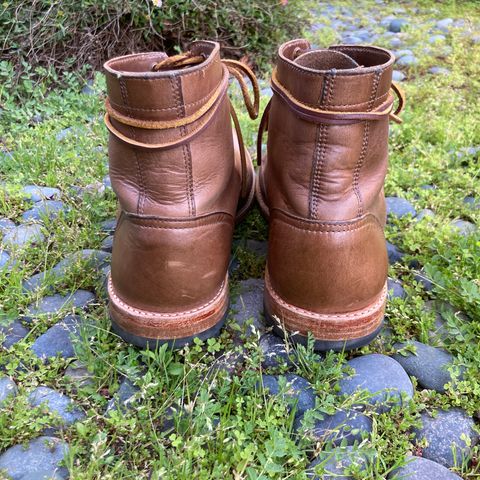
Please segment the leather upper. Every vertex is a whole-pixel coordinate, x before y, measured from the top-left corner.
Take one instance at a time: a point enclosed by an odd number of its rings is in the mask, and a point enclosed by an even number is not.
[[[260,180],[261,191],[270,213],[269,253],[267,266],[272,287],[289,304],[311,311],[329,313],[347,312],[363,308],[375,299],[385,284],[388,266],[383,231],[386,217],[383,188],[387,168],[388,146],[388,114],[373,120],[358,120],[341,123],[304,120],[281,95],[274,94],[269,113],[267,155],[262,161]],[[330,112],[375,112],[389,100],[394,56],[382,48],[357,46],[334,46],[324,50],[311,50],[308,41],[295,39],[279,48],[275,79],[293,100],[313,109]]]

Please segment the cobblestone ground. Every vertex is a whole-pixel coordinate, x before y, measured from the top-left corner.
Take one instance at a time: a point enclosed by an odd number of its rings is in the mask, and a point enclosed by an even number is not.
[[[267,247],[267,226],[255,209],[236,231],[230,266],[233,298],[228,323],[219,337],[173,353],[163,348],[155,352],[143,352],[126,345],[110,331],[104,290],[115,228],[115,201],[107,171],[106,136],[101,123],[103,80],[99,77],[80,92],[70,90],[47,98],[43,107],[25,106],[16,119],[21,125],[4,134],[6,149],[0,153],[2,180],[0,203],[2,317],[0,331],[0,478],[24,479],[211,478],[258,479],[351,478],[478,479],[478,423],[480,408],[480,335],[479,248],[480,192],[479,181],[480,129],[478,119],[480,41],[478,5],[470,4],[457,8],[425,2],[376,2],[315,3],[312,24],[305,36],[319,48],[334,43],[376,44],[393,50],[397,59],[393,78],[406,89],[408,102],[403,125],[392,125],[390,170],[386,186],[388,216],[389,300],[383,333],[368,347],[348,353],[315,354],[310,348],[295,347],[271,334],[262,323],[262,275]],[[256,127],[241,117],[247,139],[252,137]],[[271,94],[267,81],[262,82],[263,105]]]

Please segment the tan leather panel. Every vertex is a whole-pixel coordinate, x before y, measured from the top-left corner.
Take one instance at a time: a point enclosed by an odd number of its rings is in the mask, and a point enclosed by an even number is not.
[[[349,222],[323,222],[300,220],[277,210],[270,210],[270,219],[268,269],[270,273],[272,286],[279,296],[292,305],[318,313],[336,313],[349,312],[364,308],[376,298],[384,286],[388,265],[383,229],[373,215],[367,215],[361,219]]]
[[[219,213],[192,220],[166,220],[135,217],[122,214],[117,228],[113,247],[112,262],[112,276],[115,290],[122,301],[137,309],[166,313],[187,310],[200,306],[212,297],[224,280],[228,265],[234,221],[230,215]]]

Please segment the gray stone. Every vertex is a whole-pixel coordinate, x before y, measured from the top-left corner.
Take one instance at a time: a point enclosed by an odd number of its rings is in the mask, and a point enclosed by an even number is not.
[[[363,43],[363,40],[359,37],[353,35],[349,35],[343,38],[343,43],[346,44],[359,44]]]
[[[416,215],[416,211],[412,204],[408,200],[398,197],[386,197],[385,200],[386,202],[387,214],[389,217],[393,217],[402,218],[408,215],[415,217]]]
[[[345,445],[353,445],[355,442],[360,443],[362,439],[368,437],[372,431],[372,420],[361,412],[354,410],[339,410],[332,415],[323,414],[323,420],[315,419],[312,428],[306,428],[302,424],[303,420],[303,416],[296,417],[294,426],[296,430],[302,432],[310,439],[324,443],[329,442],[336,446]]]
[[[65,319],[49,328],[46,332],[37,338],[31,347],[34,354],[43,361],[46,362],[58,356],[65,359],[71,358],[75,357],[75,352],[73,339],[79,336],[80,330],[81,319],[74,315],[68,315]]]
[[[418,62],[417,58],[413,55],[405,55],[398,59],[396,62],[397,65],[405,67],[412,66],[416,65]]]
[[[139,388],[130,380],[128,378],[124,378],[120,385],[119,390],[115,394],[110,400],[107,405],[106,414],[109,414],[114,411],[118,411],[125,412],[134,406],[135,402],[135,394],[139,392]]]
[[[3,238],[3,243],[8,246],[13,247],[23,247],[29,244],[38,244],[44,241],[45,237],[42,231],[42,227],[37,224],[26,224],[17,226],[6,231]]]
[[[362,451],[355,447],[349,446],[344,447],[337,447],[328,452],[321,452],[317,458],[307,466],[307,479],[314,480],[354,480],[352,473],[365,470],[368,460],[367,456]]]
[[[54,200],[47,200],[38,202],[29,210],[22,214],[22,219],[26,221],[31,221],[35,220],[40,221],[44,218],[54,219],[62,212],[66,212],[66,207],[62,201]]]
[[[46,187],[34,185],[27,185],[22,189],[23,195],[25,200],[28,200],[36,203],[43,200],[59,200],[61,197],[61,192],[58,188],[52,187]]]
[[[0,377],[0,409],[7,402],[8,398],[14,398],[17,394],[18,390],[16,385],[14,381],[8,377]]]
[[[260,338],[259,345],[262,352],[262,367],[266,369],[273,368],[283,365],[289,367],[293,366],[292,358],[294,358],[294,353],[291,351],[287,352],[287,347],[282,339],[272,334],[265,334]]]
[[[65,379],[74,385],[76,390],[84,387],[89,386],[94,384],[93,375],[83,363],[78,360],[76,360],[69,365],[65,371],[64,375]]]
[[[422,285],[423,289],[428,292],[433,290],[434,286],[434,285],[431,280],[427,277],[425,271],[424,273],[423,269],[413,274],[413,276],[416,282]]]
[[[59,132],[56,134],[55,138],[57,142],[60,142],[67,138],[73,131],[73,129],[72,127],[68,127],[68,128],[63,129]]]
[[[425,218],[431,218],[435,217],[435,213],[430,209],[424,209],[420,210],[415,218],[415,221],[420,221]]]
[[[439,410],[435,418],[425,413],[421,415],[422,423],[422,427],[415,430],[415,435],[417,440],[422,443],[426,441],[427,447],[423,448],[422,455],[423,457],[443,465],[448,468],[462,464],[462,458],[470,453],[471,449],[467,444],[463,438],[469,438],[473,447],[478,441],[478,435],[474,430],[474,421],[461,409],[456,408],[447,411],[443,410]]]
[[[397,50],[393,52],[396,58],[396,59],[409,55],[413,55],[413,53],[411,50],[407,49],[400,49],[402,50]]]
[[[403,258],[405,255],[400,249],[391,243],[387,241],[386,244],[388,259],[390,264],[393,265],[394,263],[401,262]]]
[[[430,67],[428,71],[432,74],[435,75],[446,75],[450,74],[450,70],[444,67],[434,66],[432,67]]]
[[[406,459],[406,465],[397,469],[389,474],[388,479],[397,480],[457,480],[461,480],[461,477],[460,477],[443,466],[437,463],[422,457],[411,456]]]
[[[404,19],[392,19],[390,23],[388,28],[390,32],[397,33],[401,31],[403,27],[407,25],[407,21]]]
[[[14,222],[11,220],[7,218],[0,218],[0,233],[2,233],[2,235],[5,231],[15,227],[16,226]]]
[[[400,82],[404,80],[406,77],[404,73],[398,70],[393,70],[392,75],[392,80],[396,82]]]
[[[345,374],[339,383],[340,389],[340,394],[350,396],[361,390],[366,390],[370,395],[366,402],[374,406],[378,412],[386,412],[396,405],[402,405],[404,401],[403,397],[407,399],[412,399],[414,393],[413,386],[406,372],[398,362],[387,356],[380,354],[368,354],[351,360],[346,364],[354,370],[353,375]]]
[[[47,429],[49,433],[62,428],[67,427],[85,418],[84,412],[78,407],[74,403],[71,398],[57,391],[45,386],[36,387],[29,395],[28,400],[32,407],[38,407],[42,405],[50,412],[57,417],[55,424],[52,428]]]
[[[117,223],[117,219],[110,219],[103,221],[100,225],[100,229],[101,231],[109,234],[113,234],[115,231]]]
[[[470,222],[464,220],[458,219],[459,220],[455,220],[450,223],[451,227],[455,230],[462,236],[468,236],[476,232],[477,228],[476,225]]]
[[[240,282],[239,295],[232,301],[231,308],[233,313],[231,316],[233,322],[241,327],[243,327],[247,321],[252,320],[251,328],[259,332],[262,332],[266,329],[260,319],[263,311],[263,293],[264,283],[262,279],[248,279]],[[253,333],[252,331],[247,333]]]
[[[448,370],[453,364],[454,359],[451,354],[443,350],[412,340],[405,343],[398,343],[393,346],[397,350],[404,350],[401,352],[393,355],[393,358],[399,362],[407,373],[413,377],[417,378],[419,385],[427,389],[434,390],[441,393],[445,393],[445,385],[454,380]],[[415,348],[415,353],[405,349],[406,346]],[[463,374],[460,372],[459,379],[463,379]]]
[[[261,241],[250,239],[249,238],[246,242],[246,248],[254,253],[259,256],[266,256],[268,252],[268,242],[266,241]]]
[[[114,235],[109,235],[109,236],[105,238],[102,242],[100,249],[103,251],[105,251],[111,253],[113,248]]]
[[[91,87],[93,87],[93,80],[88,80],[84,86],[81,91],[82,94],[89,95],[93,95],[95,94],[95,90]]]
[[[393,37],[392,39],[391,37],[390,44],[391,48],[397,48],[403,45],[403,42],[401,38],[397,37]]]
[[[54,282],[62,280],[69,271],[75,267],[83,264],[89,268],[100,270],[109,263],[110,257],[111,257],[109,253],[98,250],[85,249],[68,255],[51,269],[34,275],[23,282],[23,289],[28,292],[37,290],[47,278]]]
[[[28,330],[23,326],[19,319],[12,320],[14,321],[9,320],[4,325],[3,321],[0,325],[0,335],[5,336],[5,338],[1,344],[2,347],[7,349],[12,347],[12,346],[20,341],[28,334]]]
[[[400,281],[388,278],[387,283],[388,294],[388,298],[391,299],[397,298],[404,299],[406,298],[406,293]]]
[[[446,18],[441,20],[436,23],[436,28],[440,30],[445,33],[448,33],[453,25],[453,19],[449,18]]]
[[[312,385],[304,378],[294,374],[287,374],[282,376],[262,375],[262,381],[263,389],[268,391],[270,395],[280,396],[288,403],[290,407],[296,408],[295,412],[297,416],[302,415],[308,410],[315,408],[315,404],[316,396]],[[285,389],[282,389],[282,383],[285,383]],[[257,384],[257,388],[261,385]]]
[[[65,478],[64,476],[61,476],[57,473],[52,474],[48,471],[43,469],[42,470],[38,470],[34,472],[29,473],[21,477],[21,480],[61,480]]]
[[[446,38],[444,35],[440,34],[436,34],[429,37],[429,43],[433,44],[443,42],[447,39]]]
[[[5,251],[1,250],[0,251],[0,270],[5,270],[6,272],[10,272],[14,266],[15,266],[19,263],[14,259],[13,259],[9,253]]]
[[[111,180],[109,175],[107,175],[103,178],[102,182],[106,189],[112,189],[112,187]]]
[[[466,196],[463,202],[471,208],[476,210],[480,209],[480,200],[479,200],[472,196]]]
[[[33,316],[45,314],[50,315],[56,314],[64,309],[84,309],[95,300],[95,295],[91,292],[83,290],[78,290],[69,295],[65,295],[57,294],[41,298],[38,302],[28,306],[28,315]]]
[[[40,471],[54,478],[68,479],[68,469],[59,465],[66,457],[69,449],[68,444],[57,438],[45,436],[42,436],[29,442],[26,448],[22,445],[16,445],[10,448],[0,455],[0,471],[4,470],[7,475],[13,480],[31,480],[36,472]]]

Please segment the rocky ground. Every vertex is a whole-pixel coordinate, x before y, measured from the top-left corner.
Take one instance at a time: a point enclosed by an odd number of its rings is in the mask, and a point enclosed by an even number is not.
[[[478,454],[480,398],[480,329],[479,254],[480,188],[478,183],[480,144],[478,118],[479,12],[467,4],[458,10],[425,2],[420,7],[408,2],[389,4],[379,1],[322,3],[314,6],[312,27],[305,34],[318,47],[334,43],[376,44],[393,49],[397,59],[393,78],[405,87],[409,101],[403,125],[391,127],[391,168],[386,186],[388,218],[389,300],[383,333],[370,346],[354,352],[318,354],[275,337],[262,324],[262,274],[267,248],[267,227],[256,209],[236,231],[230,267],[233,299],[229,319],[219,339],[199,342],[181,351],[142,352],[125,344],[109,330],[104,284],[108,272],[115,222],[115,201],[107,173],[106,136],[101,123],[103,80],[99,77],[79,93],[76,86],[16,110],[8,101],[0,118],[5,149],[0,155],[0,169],[3,179],[0,206],[2,316],[0,324],[0,470],[7,479],[201,478],[265,479],[270,478],[467,479],[479,477]],[[253,138],[256,126],[240,115],[247,138]],[[272,91],[263,83],[263,105]]]

